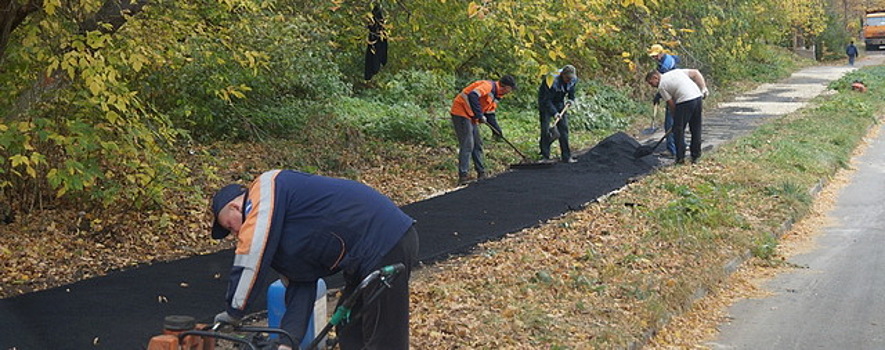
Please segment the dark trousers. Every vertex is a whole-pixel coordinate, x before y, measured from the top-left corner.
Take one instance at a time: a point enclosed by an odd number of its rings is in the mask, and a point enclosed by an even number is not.
[[[458,169],[460,176],[466,176],[469,170],[469,163],[472,158],[475,170],[479,173],[485,173],[483,158],[483,143],[480,134],[478,124],[473,124],[470,118],[452,115],[451,118],[454,129],[459,142]]]
[[[552,140],[548,132],[551,122],[554,116],[540,111],[540,150],[541,156],[545,159],[549,159],[550,157],[552,143],[557,140]],[[559,121],[556,125],[556,127],[560,134],[559,140],[561,159],[567,160],[571,157],[569,141],[568,117],[566,113]]]
[[[379,294],[378,298],[365,306],[366,299],[370,297],[373,291],[371,288],[365,291],[358,302],[354,306],[352,315],[358,315],[351,322],[337,329],[341,350],[360,349],[377,349],[392,350],[409,349],[409,287],[410,271],[417,263],[418,241],[418,234],[413,225],[406,233],[396,246],[387,254],[383,257],[376,269],[396,263],[403,263],[406,268],[393,282],[391,288],[385,290]],[[346,284],[343,294],[339,300],[339,304],[354,292],[364,276],[355,276],[344,274]]]
[[[673,133],[675,138],[676,148],[676,153],[675,158],[678,163],[684,160],[686,151],[685,136],[685,126],[688,125],[691,135],[690,151],[692,159],[696,159],[701,156],[702,128],[702,105],[703,99],[699,97],[693,100],[683,102],[676,105],[674,113],[674,126]]]
[[[674,122],[673,119],[673,111],[669,108],[669,104],[666,104],[665,112],[664,127],[665,132],[673,127]],[[676,152],[675,140],[674,133],[669,133],[666,138],[666,148],[670,153],[670,154],[675,156]]]

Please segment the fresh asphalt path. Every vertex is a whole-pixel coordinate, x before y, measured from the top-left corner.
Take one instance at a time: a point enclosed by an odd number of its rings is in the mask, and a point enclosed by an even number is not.
[[[849,183],[838,195],[835,208],[828,214],[834,223],[822,229],[814,251],[788,259],[792,263],[806,267],[774,278],[765,287],[775,294],[766,298],[742,300],[728,310],[732,321],[720,327],[720,337],[709,345],[714,349],[885,349],[885,297],[885,274],[885,175],[885,134],[880,132],[857,162],[857,168]]]

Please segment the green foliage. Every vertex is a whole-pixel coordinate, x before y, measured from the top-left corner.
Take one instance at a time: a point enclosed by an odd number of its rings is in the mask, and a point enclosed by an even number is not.
[[[794,182],[783,182],[779,184],[767,186],[765,190],[769,196],[778,197],[780,201],[786,202],[795,207],[800,207],[803,205],[809,205],[813,199],[806,189],[803,188]]]
[[[727,188],[707,181],[691,188],[684,185],[677,185],[667,184],[663,187],[668,191],[679,196],[676,200],[652,214],[657,220],[663,231],[684,235],[688,241],[702,241],[717,238],[710,236],[713,228],[724,225],[732,226],[743,229],[747,223],[734,211],[735,203],[732,203]]]
[[[144,79],[143,90],[147,92],[151,105],[157,110],[169,115],[175,124],[190,130],[196,138],[210,140],[219,138],[246,139],[256,134],[281,136],[301,130],[295,122],[315,117],[304,113],[317,110],[308,108],[301,113],[287,105],[305,105],[305,101],[324,101],[331,104],[337,99],[350,94],[350,87],[343,83],[330,46],[320,24],[310,18],[298,16],[289,18],[263,13],[238,19],[245,30],[225,30],[220,37],[217,32],[194,32],[177,48],[180,62],[157,70]],[[285,111],[287,115],[274,116],[267,113],[276,110]]]
[[[171,49],[182,36],[180,30],[206,30],[205,21],[230,19],[231,10],[247,11],[249,3],[241,1],[183,3],[178,7],[155,6],[147,13],[126,18],[130,25],[117,28],[107,24],[100,24],[101,31],[80,31],[85,20],[92,18],[104,1],[86,0],[75,5],[57,2],[44,2],[42,11],[35,13],[16,30],[4,61],[3,76],[13,78],[4,84],[2,112],[4,128],[0,128],[0,158],[9,160],[0,172],[0,183],[5,201],[25,210],[70,201],[82,208],[102,207],[117,210],[147,209],[179,202],[167,200],[173,195],[192,189],[187,169],[168,153],[184,134],[163,114],[146,104],[138,83],[146,73],[175,59]]]
[[[756,257],[765,260],[770,260],[774,258],[777,253],[778,239],[775,235],[769,234],[764,234],[759,237],[755,238],[753,244],[750,249],[751,254]]]
[[[828,88],[841,92],[851,90],[851,83],[855,81],[862,81],[870,91],[881,91],[883,86],[885,88],[885,67],[876,66],[849,72],[840,78],[829,83]],[[873,112],[872,108],[866,107],[862,109],[868,113]],[[837,106],[842,109],[848,106]]]
[[[817,44],[819,59],[826,60],[846,59],[845,49],[849,42],[853,41],[856,36],[846,30],[845,26],[842,22],[841,15],[829,11],[826,15],[826,28],[817,39]],[[859,51],[862,50],[861,46],[856,42]]]
[[[363,91],[366,97],[377,101],[381,103],[392,104],[411,103],[431,112],[435,109],[447,109],[452,100],[458,91],[454,75],[450,73],[438,73],[431,71],[413,70],[401,70],[393,75],[384,75],[375,81],[376,88]]]
[[[437,141],[436,131],[443,128],[444,122],[429,119],[427,114],[422,112],[422,108],[410,102],[405,102],[393,105],[356,98],[344,98],[339,100],[333,112],[336,116],[350,125],[360,128],[368,136],[388,141],[435,145]]]
[[[642,103],[630,98],[629,93],[594,80],[583,82],[576,107],[570,115],[570,127],[574,130],[619,130],[625,128],[628,124],[631,116],[644,113],[645,109]]]
[[[390,51],[389,64],[370,82],[361,81],[370,3],[344,0],[323,4],[300,0],[208,0],[149,4],[112,30],[80,32],[81,25],[105,2],[85,0],[74,5],[52,0],[14,31],[0,70],[0,110],[3,114],[0,184],[7,192],[30,193],[38,198],[59,196],[75,200],[92,199],[106,206],[119,201],[139,206],[162,202],[163,188],[180,189],[191,181],[169,154],[178,150],[183,142],[259,140],[266,138],[296,138],[310,143],[313,137],[346,139],[353,128],[371,139],[431,145],[452,141],[447,109],[455,93],[468,82],[514,74],[522,87],[502,102],[498,115],[515,144],[524,149],[535,148],[537,135],[536,86],[541,76],[568,63],[575,64],[582,79],[578,104],[570,117],[574,131],[608,132],[625,128],[636,115],[646,115],[646,101],[636,102],[631,97],[646,95],[649,89],[636,78],[655,64],[644,53],[650,43],[661,42],[681,56],[685,67],[701,68],[714,85],[740,79],[779,76],[790,68],[786,53],[769,49],[797,28],[816,35],[817,1],[790,0],[803,14],[797,15],[773,0],[745,2],[577,1],[512,0],[476,2],[444,1],[384,2]],[[326,127],[341,125],[343,130],[318,130],[317,123]],[[37,191],[18,191],[24,185]]]

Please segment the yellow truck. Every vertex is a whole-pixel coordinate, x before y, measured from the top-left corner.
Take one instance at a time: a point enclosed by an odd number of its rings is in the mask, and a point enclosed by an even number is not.
[[[885,46],[885,10],[867,10],[863,22],[863,28],[862,32],[867,51],[873,50],[877,50]]]

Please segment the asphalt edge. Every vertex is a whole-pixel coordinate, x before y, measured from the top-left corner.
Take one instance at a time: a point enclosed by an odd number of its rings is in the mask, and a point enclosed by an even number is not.
[[[641,340],[632,343],[626,348],[629,350],[640,350],[663,328],[670,323],[673,318],[687,313],[694,305],[699,300],[708,295],[712,290],[708,287],[702,287],[695,290],[685,303],[682,312],[674,313],[669,315],[658,325],[645,330]],[[710,285],[716,285],[729,278],[746,262],[753,256],[751,251],[748,249],[734,257],[722,266],[724,273],[721,277],[715,280]],[[792,216],[784,221],[776,231],[772,232],[772,236],[779,241],[784,235],[790,231],[797,222],[805,218],[809,214],[806,212]],[[819,178],[815,185],[808,189],[808,194],[816,201],[823,190],[829,183],[828,178],[834,175],[839,169],[834,167],[828,177]],[[876,118],[876,121],[867,128],[867,135],[875,128],[883,127],[882,123],[885,121],[885,114]],[[858,144],[853,150],[857,150],[863,144]]]

